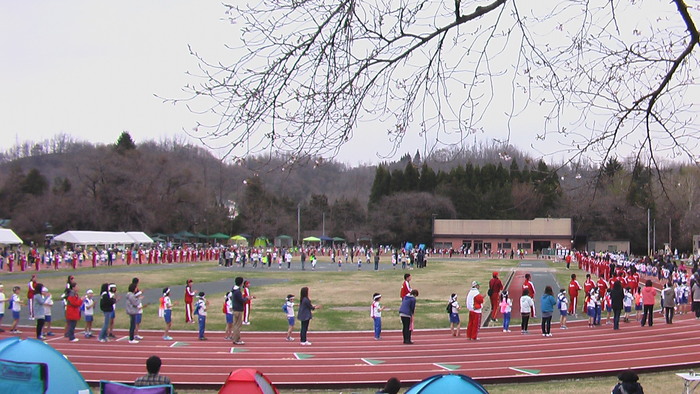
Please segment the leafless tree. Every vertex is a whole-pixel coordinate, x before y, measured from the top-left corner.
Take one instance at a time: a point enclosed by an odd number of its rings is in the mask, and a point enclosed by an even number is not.
[[[457,1],[393,0],[272,0],[243,6],[226,5],[226,16],[242,28],[243,47],[231,48],[236,59],[229,64],[199,56],[198,83],[186,86],[187,96],[173,101],[185,101],[192,110],[206,115],[191,133],[211,145],[225,146],[233,157],[264,151],[287,153],[293,162],[315,155],[334,156],[362,124],[392,125],[376,137],[389,139],[397,149],[408,132],[423,136],[427,154],[444,145],[463,144],[467,138],[484,133],[501,143],[513,142],[515,133],[524,133],[545,141],[550,151],[574,157],[585,153],[603,162],[614,152],[655,161],[656,155],[683,156],[695,163],[698,159],[698,124],[695,106],[698,94],[698,31],[694,21],[699,4],[685,0],[662,2],[647,0],[571,0],[548,2],[505,0]],[[537,130],[528,130],[520,119],[537,118]],[[482,128],[494,118],[503,118],[496,127]]]

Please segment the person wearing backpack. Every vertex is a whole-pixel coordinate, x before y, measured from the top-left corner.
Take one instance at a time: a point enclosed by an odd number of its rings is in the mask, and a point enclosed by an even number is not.
[[[449,301],[447,307],[447,312],[449,313],[450,329],[452,336],[459,337],[461,325],[459,313],[460,307],[457,301],[457,293],[452,293]]]
[[[565,293],[565,289],[561,289],[557,297],[557,307],[560,313],[560,329],[566,329],[568,328],[566,324],[567,322],[567,317],[570,309],[569,302],[567,298]]]
[[[295,339],[291,335],[293,331],[295,323],[295,316],[293,307],[294,307],[294,294],[288,294],[286,298],[285,302],[282,307],[282,310],[286,313],[286,317],[288,322],[288,327],[286,339],[288,341],[292,341]]]
[[[198,318],[199,336],[199,340],[203,341],[208,339],[204,336],[206,324],[207,310],[209,305],[209,301],[205,298],[206,296],[204,292],[200,291],[198,294],[198,299],[195,305],[194,314]]]

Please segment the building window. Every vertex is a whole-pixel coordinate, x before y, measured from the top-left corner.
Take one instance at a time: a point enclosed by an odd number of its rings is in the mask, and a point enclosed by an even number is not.
[[[518,249],[523,249],[530,250],[532,247],[531,243],[527,242],[529,243],[518,243]]]

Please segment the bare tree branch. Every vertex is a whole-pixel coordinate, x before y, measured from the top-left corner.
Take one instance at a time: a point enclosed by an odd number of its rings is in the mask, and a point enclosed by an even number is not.
[[[380,1],[376,0],[296,1],[274,0],[246,7],[227,4],[227,14],[243,24],[243,46],[230,49],[241,56],[229,64],[208,61],[192,50],[199,61],[199,84],[185,87],[188,97],[168,101],[184,102],[204,119],[190,134],[234,157],[263,152],[282,153],[295,162],[314,156],[335,156],[359,129],[383,127],[386,132],[372,131],[376,139],[387,139],[397,150],[407,135],[416,134],[424,139],[427,153],[444,145],[463,146],[469,137],[481,134],[506,145],[529,135],[545,141],[550,153],[566,153],[573,163],[583,154],[604,161],[613,156],[632,154],[655,162],[660,153],[672,158],[682,155],[694,161],[700,160],[700,132],[691,92],[698,92],[698,33],[692,13],[684,0],[674,0],[675,8],[649,0],[572,0],[564,2],[520,5],[517,0],[468,0],[437,2],[413,0]],[[521,119],[543,118],[542,126],[534,131],[523,126]]]

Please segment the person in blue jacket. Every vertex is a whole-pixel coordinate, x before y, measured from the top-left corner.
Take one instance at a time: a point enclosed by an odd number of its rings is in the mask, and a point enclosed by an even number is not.
[[[553,313],[557,302],[553,294],[553,290],[551,286],[546,286],[544,292],[541,299],[542,321],[541,323],[542,335],[546,337],[551,337],[551,322]]]
[[[399,309],[399,315],[402,322],[403,344],[413,344],[411,339],[411,335],[413,328],[413,316],[415,311],[416,299],[419,293],[417,289],[413,289],[412,291],[403,298],[401,305]]]

